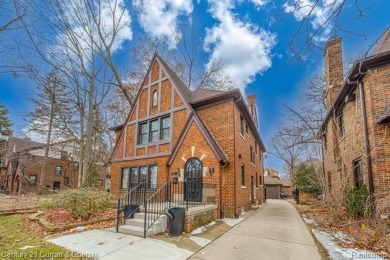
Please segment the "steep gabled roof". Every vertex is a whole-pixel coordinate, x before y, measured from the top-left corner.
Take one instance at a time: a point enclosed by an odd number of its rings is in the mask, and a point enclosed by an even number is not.
[[[192,112],[189,117],[181,135],[174,148],[168,160],[167,165],[170,166],[175,158],[179,149],[187,134],[193,122],[194,123],[195,123],[204,137],[206,141],[209,145],[214,154],[219,162],[223,163],[227,163],[228,159],[225,154],[219,146],[203,122],[196,113]]]
[[[283,185],[282,181],[279,180],[279,179],[271,177],[272,176],[264,176],[264,184],[267,185],[278,185],[282,186]]]
[[[380,38],[376,47],[372,55],[363,59],[356,60],[344,81],[341,89],[334,101],[331,108],[328,111],[317,135],[319,136],[323,133],[328,121],[335,111],[342,107],[345,101],[346,96],[354,90],[357,86],[356,82],[362,80],[368,70],[374,68],[382,66],[390,63],[390,28],[389,26],[383,35]],[[376,120],[379,121],[382,116]],[[383,112],[386,114],[386,111]]]
[[[190,102],[193,103],[204,99],[211,98],[211,97],[225,93],[226,91],[213,90],[207,89],[197,89],[192,92],[192,93]]]
[[[378,42],[376,47],[373,52],[372,55],[377,55],[382,53],[389,52],[390,50],[390,25],[385,32],[383,34]]]

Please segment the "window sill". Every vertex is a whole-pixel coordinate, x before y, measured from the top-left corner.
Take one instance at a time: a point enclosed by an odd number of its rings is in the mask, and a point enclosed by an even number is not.
[[[256,165],[252,162],[250,162],[252,166],[256,167]]]
[[[246,186],[241,186],[242,189],[246,189]]]

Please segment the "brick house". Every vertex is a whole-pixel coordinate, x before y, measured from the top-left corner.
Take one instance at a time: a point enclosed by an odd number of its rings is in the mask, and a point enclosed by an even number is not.
[[[266,199],[282,199],[291,196],[291,182],[287,181],[281,181],[277,171],[273,169],[265,169],[264,172],[264,176],[265,194]]]
[[[195,179],[202,184],[204,195],[206,187],[214,190],[211,196],[217,207],[215,217],[238,217],[242,212],[263,201],[263,155],[265,148],[258,132],[258,121],[254,95],[248,97],[248,105],[239,90],[223,91],[200,89],[191,91],[163,60],[155,54],[125,124],[115,127],[116,141],[111,160],[111,192],[116,197],[120,197],[127,193],[136,183],[146,182],[148,189],[157,190],[169,182],[180,183]],[[206,199],[200,194],[190,200],[199,201]],[[190,196],[191,190],[187,185],[184,196]]]
[[[327,42],[324,54],[326,83],[326,104],[328,112],[320,130],[322,140],[324,163],[324,172],[328,186],[325,194],[335,197],[345,198],[345,194],[354,186],[366,185],[370,194],[375,195],[378,199],[390,194],[390,65],[390,26],[379,40],[371,55],[355,62],[344,79],[343,74],[342,45],[341,38],[333,38]]]
[[[43,166],[45,145],[42,143],[36,142],[26,139],[11,137],[7,143],[6,154],[2,159],[0,165],[0,186],[9,194],[16,194],[37,193],[41,172]],[[49,192],[53,190],[59,190],[76,187],[78,182],[78,164],[74,157],[77,153],[77,143],[73,140],[65,142],[53,144],[50,147],[49,154],[46,165],[46,171],[45,184],[43,188],[43,192]]]

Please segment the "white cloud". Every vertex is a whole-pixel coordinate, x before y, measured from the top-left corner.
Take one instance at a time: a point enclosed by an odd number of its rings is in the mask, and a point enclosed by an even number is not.
[[[151,36],[167,41],[169,48],[174,49],[181,38],[181,34],[178,25],[178,18],[183,15],[188,15],[192,13],[193,9],[193,5],[191,0],[158,0],[154,1],[148,0],[136,0],[132,3],[139,13],[139,21],[145,32]]]
[[[264,6],[270,1],[268,0],[250,0],[250,2],[251,2],[257,7],[255,8],[259,8]]]
[[[292,0],[295,2],[286,2],[283,6],[284,12],[287,13],[293,14],[293,15],[297,21],[301,21],[307,18],[311,23],[312,29],[319,30],[319,32],[313,39],[318,42],[326,41],[330,34],[333,28],[332,24],[329,22],[332,14],[339,8],[343,1],[344,0],[324,0],[320,1],[302,0]]]
[[[92,36],[96,44],[102,45],[98,31],[98,27],[92,22],[92,15],[100,22],[100,28],[104,39],[107,44],[113,41],[111,49],[112,54],[121,49],[124,42],[132,39],[131,20],[130,14],[125,5],[123,0],[118,0],[114,1],[108,0],[100,0],[100,7],[96,3],[92,14],[85,5],[78,1],[74,2],[70,0],[59,3],[64,11],[64,15],[71,29],[63,31],[56,36],[56,45],[49,48],[48,53],[52,59],[58,59],[63,55],[67,55],[77,60],[76,46],[82,50],[84,58],[87,60],[91,57],[91,38]],[[113,31],[117,31],[114,36]]]
[[[219,23],[213,27],[206,29],[206,36],[204,42],[204,50],[211,53],[207,68],[210,68],[212,63],[223,60],[225,64],[225,71],[235,82],[240,89],[244,91],[245,87],[254,80],[255,75],[263,72],[271,67],[271,50],[277,40],[275,35],[250,23],[240,21],[235,15],[232,10],[234,7],[233,1],[225,0],[209,0],[210,9],[209,10],[212,15]]]

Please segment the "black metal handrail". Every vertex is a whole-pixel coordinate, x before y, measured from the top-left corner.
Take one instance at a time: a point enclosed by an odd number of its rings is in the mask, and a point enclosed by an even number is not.
[[[118,232],[119,228],[119,226],[122,222],[122,217],[124,223],[128,217],[129,218],[132,217],[135,213],[139,211],[140,206],[145,200],[145,193],[146,187],[145,183],[140,183],[136,185],[128,192],[128,193],[119,198],[118,197],[117,217],[116,228],[116,232]],[[123,216],[121,216],[121,213],[123,213]]]
[[[191,208],[207,204],[215,204],[215,199],[216,185],[193,181],[179,182],[173,182],[169,181],[159,187],[149,198],[145,199],[144,206],[144,237],[146,237],[146,233],[150,228],[165,211],[167,208],[178,207],[185,208],[187,212]]]

